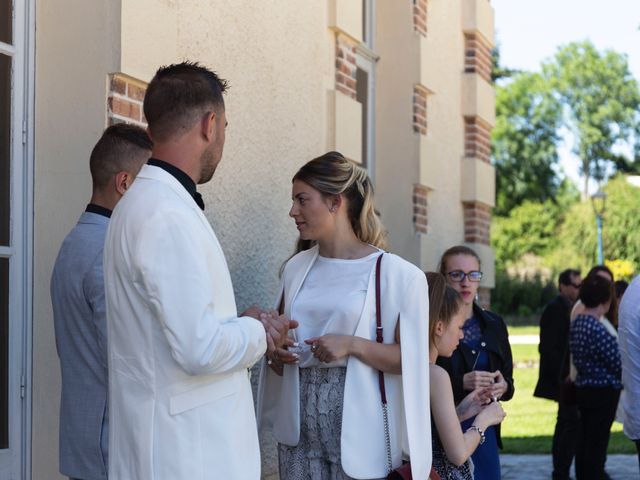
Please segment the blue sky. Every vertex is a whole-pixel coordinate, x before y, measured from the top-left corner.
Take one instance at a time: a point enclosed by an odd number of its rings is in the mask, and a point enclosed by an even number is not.
[[[599,50],[610,49],[627,54],[630,68],[635,77],[640,80],[640,0],[490,0],[495,12],[496,41],[500,45],[501,63],[507,67],[537,71],[542,61],[552,56],[559,46],[573,41],[590,39]],[[561,167],[570,178],[578,181],[578,160],[570,153],[571,145],[565,145],[560,149]]]

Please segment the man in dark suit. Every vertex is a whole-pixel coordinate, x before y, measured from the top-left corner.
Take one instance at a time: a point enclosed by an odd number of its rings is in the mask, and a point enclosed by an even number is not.
[[[559,295],[546,306],[540,321],[540,341],[539,345],[540,359],[539,379],[534,392],[534,396],[553,400],[558,402],[558,412],[552,447],[553,465],[553,479],[569,479],[569,470],[574,456],[577,443],[578,427],[578,410],[575,404],[560,394],[562,384],[569,373],[568,339],[571,309],[578,296],[581,280],[580,271],[571,269],[567,269],[560,274],[558,282]]]
[[[131,125],[119,124],[107,128],[91,152],[90,165],[93,187],[91,200],[76,225],[66,237],[60,249],[52,274],[51,289],[57,351],[60,359],[62,379],[59,437],[59,468],[61,473],[74,479],[91,480],[105,480],[107,476],[108,417],[107,412],[107,334],[103,272],[103,248],[111,211],[134,180],[141,167],[151,155],[151,142],[143,129]]]

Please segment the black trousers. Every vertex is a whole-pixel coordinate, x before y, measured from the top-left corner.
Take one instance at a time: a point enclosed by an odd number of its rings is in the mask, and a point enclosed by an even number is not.
[[[583,388],[577,387],[577,397],[580,419],[579,437],[576,455],[576,480],[601,480],[604,475],[604,468],[611,427],[614,420],[620,394],[620,390],[611,388]]]
[[[553,471],[552,476],[553,480],[569,480],[570,468],[577,449],[579,432],[579,412],[577,404],[564,402],[562,397],[558,403],[558,412],[552,444]]]
[[[638,454],[639,466],[640,468],[640,439],[635,439],[637,440],[634,440]]]

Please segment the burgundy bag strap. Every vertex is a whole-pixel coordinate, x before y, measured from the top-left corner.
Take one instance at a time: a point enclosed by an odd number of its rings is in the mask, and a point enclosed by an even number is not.
[[[376,299],[376,343],[383,343],[383,329],[381,319],[381,289],[380,285],[381,281],[380,275],[381,269],[381,262],[383,254],[378,257],[376,264],[376,283],[375,287]],[[379,386],[382,402],[385,406],[387,403],[383,372],[379,370],[378,372]]]
[[[386,396],[384,376],[383,372],[379,369],[378,374],[379,386],[381,397],[386,452],[387,454],[387,472],[389,473],[393,470],[390,437],[387,400]],[[376,268],[376,283],[375,287],[376,299],[376,343],[383,343],[383,330],[381,316],[381,263],[384,252],[377,257]]]

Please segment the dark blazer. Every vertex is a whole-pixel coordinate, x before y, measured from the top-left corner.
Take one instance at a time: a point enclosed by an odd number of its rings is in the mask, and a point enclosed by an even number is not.
[[[540,320],[540,340],[539,347],[540,357],[539,378],[534,391],[534,396],[558,401],[559,390],[562,378],[567,375],[569,370],[568,341],[571,305],[570,300],[559,294],[545,308]]]
[[[488,353],[490,371],[500,370],[507,384],[507,389],[501,400],[506,401],[512,399],[514,392],[512,353],[508,338],[507,328],[502,318],[495,313],[484,310],[476,304],[473,305],[473,313],[479,319],[483,335],[484,346]],[[463,376],[472,370],[477,355],[476,351],[461,343],[450,358],[438,357],[437,364],[447,370],[451,379],[455,403],[457,404],[470,392],[463,389]],[[500,425],[496,425],[496,431],[499,447],[502,448],[500,432]]]

